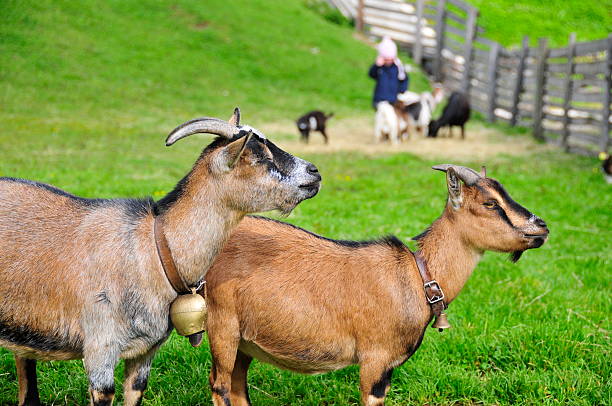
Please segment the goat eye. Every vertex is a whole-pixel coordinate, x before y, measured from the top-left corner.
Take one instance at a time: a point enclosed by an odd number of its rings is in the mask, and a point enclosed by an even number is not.
[[[492,200],[490,201],[488,201],[483,204],[485,207],[490,209],[494,208],[499,204],[496,201]]]

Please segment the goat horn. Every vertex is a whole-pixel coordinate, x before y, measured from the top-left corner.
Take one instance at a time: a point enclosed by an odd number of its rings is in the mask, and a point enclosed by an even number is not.
[[[203,117],[188,121],[180,125],[170,132],[166,140],[166,146],[169,146],[181,139],[196,133],[206,133],[219,135],[230,139],[231,137],[239,132],[238,127],[218,118]]]
[[[481,177],[479,173],[468,167],[460,166],[449,164],[441,164],[431,167],[433,169],[445,172],[452,167],[457,175],[467,186],[471,186],[475,184]]]

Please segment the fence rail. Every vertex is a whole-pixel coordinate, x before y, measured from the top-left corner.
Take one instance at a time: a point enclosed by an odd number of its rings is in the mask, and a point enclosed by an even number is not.
[[[585,42],[576,42],[574,33],[570,35],[566,47],[550,48],[546,39],[540,39],[536,47],[528,47],[528,37],[524,37],[521,48],[508,49],[484,36],[484,29],[478,25],[478,9],[460,0],[327,0],[346,16],[356,20],[356,28],[376,37],[389,36],[410,52],[416,64],[422,65],[435,80],[442,82],[447,90],[459,90],[469,95],[472,107],[490,121],[502,121],[514,126],[531,127],[535,137],[558,145],[568,151],[593,155],[600,151],[610,152],[612,145],[610,134],[611,75],[612,71],[612,34],[606,38]]]

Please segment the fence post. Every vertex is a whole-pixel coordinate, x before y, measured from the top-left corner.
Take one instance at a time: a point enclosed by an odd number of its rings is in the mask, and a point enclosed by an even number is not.
[[[542,123],[544,92],[545,72],[546,62],[548,51],[547,46],[548,42],[547,38],[539,38],[538,43],[538,54],[536,64],[536,76],[535,78],[536,82],[534,98],[533,127],[533,133],[535,138],[539,140],[544,140]]]
[[[438,82],[442,82],[442,51],[444,42],[445,28],[446,6],[446,0],[439,0],[438,3],[436,19],[436,51],[434,72],[435,80]]]
[[[465,58],[462,84],[462,88],[464,93],[468,94],[470,86],[470,76],[472,57],[473,41],[475,36],[476,30],[476,22],[478,15],[478,11],[475,7],[470,7],[468,11],[468,18],[466,28],[465,45],[464,58]]]
[[[529,37],[524,35],[522,42],[522,47],[519,56],[519,64],[517,70],[517,77],[513,93],[512,110],[512,115],[510,125],[513,126],[517,125],[519,111],[520,95],[523,89],[523,79],[526,62],[526,59],[528,51],[528,47]]]
[[[416,20],[415,42],[413,52],[413,56],[414,62],[419,66],[423,65],[422,64],[423,47],[422,42],[422,33],[423,21],[422,23],[423,18],[424,0],[416,0],[416,14],[417,22]]]
[[[608,35],[607,48],[607,63],[604,69],[605,73],[604,93],[602,99],[602,130],[600,144],[600,151],[607,152],[610,147],[610,124],[609,122],[610,112],[611,94],[610,96],[611,88],[612,60],[612,34]]]
[[[563,108],[564,112],[563,123],[563,128],[561,144],[568,151],[568,140],[570,133],[569,127],[570,123],[569,110],[571,106],[572,86],[572,77],[574,70],[574,57],[575,51],[576,33],[572,32],[569,37],[567,56],[568,59],[565,72],[566,76],[564,86],[564,97]]]
[[[357,10],[356,17],[356,30],[360,32],[363,32],[364,28],[364,0],[358,0]]]
[[[496,118],[495,113],[496,102],[497,70],[498,61],[500,49],[500,44],[496,42],[492,46],[489,53],[488,60],[488,72],[487,79],[489,83],[488,94],[489,107],[488,108],[488,122],[494,122]]]

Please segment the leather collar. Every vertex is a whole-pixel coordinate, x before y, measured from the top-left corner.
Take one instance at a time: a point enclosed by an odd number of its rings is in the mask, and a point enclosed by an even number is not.
[[[174,261],[163,230],[163,226],[161,221],[157,215],[154,219],[154,235],[158,256],[162,265],[162,267],[169,282],[177,293],[182,294],[191,293],[189,287],[180,275]]]
[[[419,250],[413,253],[420,275],[422,279],[426,298],[431,307],[436,318],[440,316],[447,307],[448,307],[444,301],[445,297],[441,287],[436,280],[432,278],[428,270],[426,261]]]

